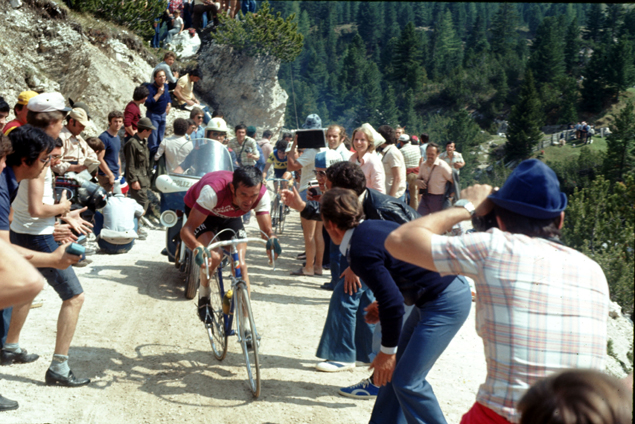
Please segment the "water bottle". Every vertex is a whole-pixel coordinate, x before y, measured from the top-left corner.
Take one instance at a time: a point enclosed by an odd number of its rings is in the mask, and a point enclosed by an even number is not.
[[[227,315],[230,314],[231,305],[231,301],[233,296],[233,292],[230,288],[230,290],[228,290],[223,298],[222,303],[223,313]]]

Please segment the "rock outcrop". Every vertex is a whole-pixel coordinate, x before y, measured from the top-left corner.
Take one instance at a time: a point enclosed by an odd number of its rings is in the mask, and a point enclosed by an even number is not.
[[[259,134],[264,130],[271,129],[276,133],[282,129],[284,122],[284,116],[288,94],[279,86],[278,79],[279,62],[275,59],[263,57],[255,58],[235,53],[233,49],[213,43],[203,44],[198,60],[199,66],[203,73],[203,79],[198,88],[204,98],[214,109],[219,108],[225,113],[225,118],[229,124],[236,125],[240,123],[256,126]]]
[[[110,33],[81,25],[71,17],[64,6],[51,0],[23,0],[21,8],[13,8],[10,2],[0,1],[0,56],[0,93],[10,105],[14,105],[20,92],[28,89],[40,92],[59,91],[67,98],[85,102],[91,109],[93,125],[85,130],[85,136],[97,135],[107,128],[107,114],[113,110],[122,110],[131,99],[135,87],[149,81],[152,70],[158,61],[135,35],[125,30],[115,29]],[[199,66],[204,71],[204,81],[195,85],[196,95],[210,104],[212,110],[221,107],[230,126],[241,123],[257,126],[258,130],[273,129],[276,133],[283,126],[287,95],[278,83],[277,75],[280,63],[265,58],[259,59],[248,58],[235,54],[230,47],[207,44],[201,53]],[[178,117],[189,118],[189,112],[175,111],[168,116],[166,135],[171,135],[173,121]]]

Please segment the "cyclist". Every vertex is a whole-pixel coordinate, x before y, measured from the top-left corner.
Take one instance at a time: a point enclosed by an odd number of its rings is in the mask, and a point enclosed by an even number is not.
[[[276,258],[281,252],[281,246],[273,232],[269,213],[270,207],[270,198],[266,187],[262,182],[262,173],[255,166],[246,166],[236,169],[233,173],[229,171],[218,171],[208,173],[189,189],[184,198],[187,220],[180,233],[182,241],[192,250],[197,265],[201,267],[201,273],[199,293],[199,316],[202,321],[211,316],[209,312],[211,288],[203,268],[205,264],[205,257],[210,258],[210,269],[214,271],[221,261],[222,255],[220,251],[208,251],[207,246],[218,233],[218,240],[230,240],[234,234],[230,231],[220,232],[225,229],[232,229],[240,239],[246,236],[241,216],[254,209],[259,227],[269,238],[266,248],[270,258],[270,250],[274,250]],[[245,260],[247,245],[242,243],[237,246],[242,275],[250,291],[250,287],[247,266]]]

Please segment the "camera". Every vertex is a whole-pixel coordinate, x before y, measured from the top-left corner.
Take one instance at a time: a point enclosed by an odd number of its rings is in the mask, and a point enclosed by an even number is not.
[[[494,209],[486,215],[482,216],[475,216],[477,215],[472,216],[472,223],[474,231],[479,232],[483,232],[487,231],[492,228],[498,228],[498,223],[497,223],[495,210]]]

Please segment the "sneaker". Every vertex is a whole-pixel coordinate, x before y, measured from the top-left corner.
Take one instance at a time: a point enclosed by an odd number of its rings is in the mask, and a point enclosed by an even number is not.
[[[86,258],[72,265],[75,267],[84,267],[92,263],[93,261],[90,259]]]
[[[372,399],[376,398],[378,393],[379,387],[370,382],[370,378],[367,378],[358,383],[354,385],[338,389],[338,393],[343,396],[348,397],[359,399]]]
[[[324,361],[316,364],[316,370],[324,372],[338,372],[347,370],[355,368],[355,363],[342,362],[332,361]]]
[[[248,349],[252,349],[253,345],[252,333],[250,329],[246,329],[245,332],[244,339],[245,337],[247,347]],[[260,347],[259,341],[257,341],[257,346]]]
[[[198,304],[198,312],[199,318],[203,323],[209,324],[213,322],[212,313],[210,309],[211,308],[210,301],[209,297],[200,297]]]
[[[146,240],[148,234],[146,230],[140,227],[137,229],[138,240]]]

